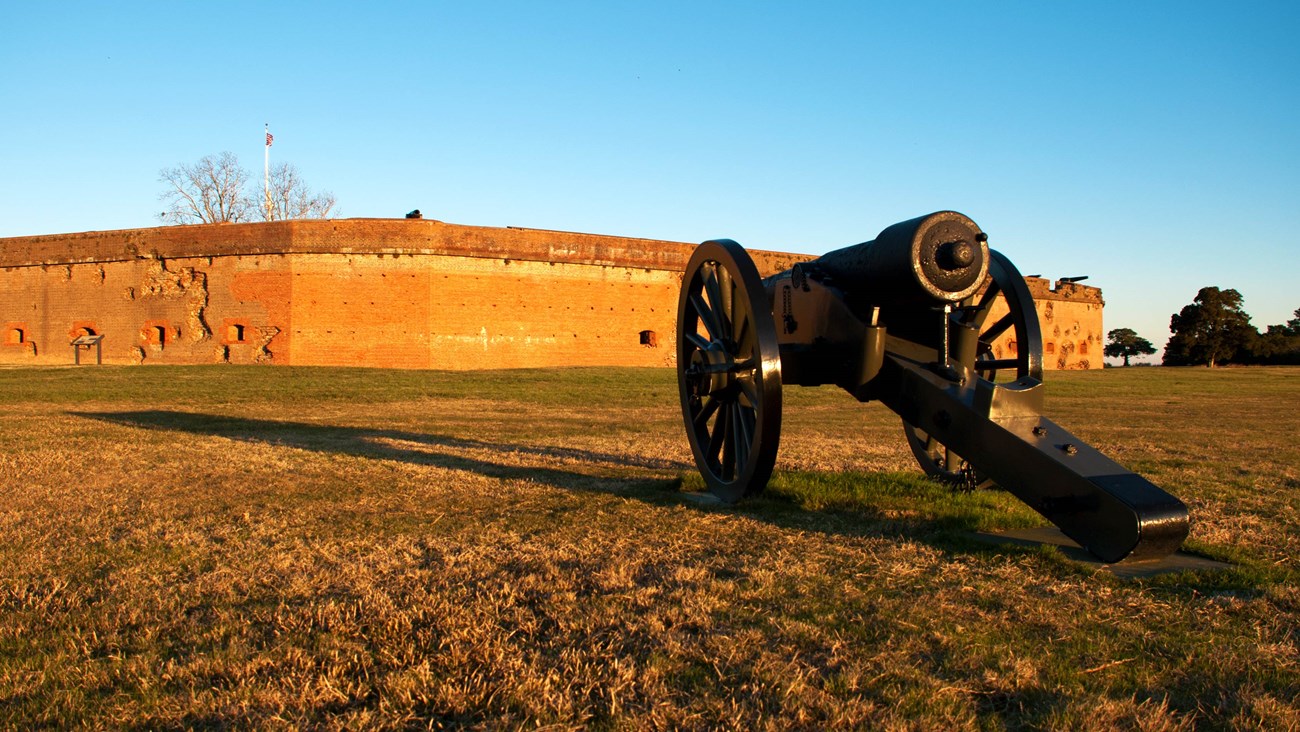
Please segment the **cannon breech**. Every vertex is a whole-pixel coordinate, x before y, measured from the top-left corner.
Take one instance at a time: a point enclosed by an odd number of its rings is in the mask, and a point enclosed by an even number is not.
[[[879,400],[902,418],[905,438],[925,473],[936,479],[964,487],[1002,486],[1103,561],[1162,557],[1177,550],[1189,532],[1187,507],[1175,497],[1113,461],[1043,416],[1042,340],[1034,302],[1021,275],[1006,257],[988,248],[986,235],[968,218],[954,212],[941,212],[888,226],[875,240],[838,250],[762,280],[742,247],[731,240],[708,241],[698,247],[687,266],[679,305],[678,370],[683,413],[696,462],[711,491],[729,503],[761,491],[772,473],[779,443],[782,384],[840,386],[861,401]],[[1015,339],[1015,352],[1000,357],[994,343],[1005,336]]]

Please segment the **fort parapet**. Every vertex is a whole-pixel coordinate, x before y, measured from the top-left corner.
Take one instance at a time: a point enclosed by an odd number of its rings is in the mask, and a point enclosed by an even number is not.
[[[104,362],[190,364],[219,362],[457,369],[598,365],[669,366],[674,364],[676,306],[682,271],[694,244],[532,229],[465,226],[421,219],[343,219],[161,227],[0,239],[0,364],[71,364],[71,341],[81,335],[102,335]],[[1028,278],[1042,320],[1047,368],[1100,368],[1102,299],[1097,288]],[[762,274],[778,272],[809,256],[751,250]]]

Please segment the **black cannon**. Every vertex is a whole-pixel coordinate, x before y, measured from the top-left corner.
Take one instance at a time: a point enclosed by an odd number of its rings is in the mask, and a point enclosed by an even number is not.
[[[762,491],[774,468],[780,433],[782,384],[838,385],[861,401],[879,400],[902,418],[904,434],[924,471],[936,479],[969,488],[997,485],[1011,492],[1104,562],[1160,558],[1178,550],[1188,533],[1188,511],[1182,501],[1109,459],[1043,415],[1042,339],[1036,309],[1023,277],[1007,258],[988,247],[987,236],[967,216],[946,210],[889,226],[875,240],[834,251],[763,280],[745,249],[732,240],[706,241],[696,249],[686,268],[679,302],[677,352],[679,387],[687,434],[698,466],[710,491],[728,504]],[[1015,350],[999,358],[993,342],[1013,332]]]

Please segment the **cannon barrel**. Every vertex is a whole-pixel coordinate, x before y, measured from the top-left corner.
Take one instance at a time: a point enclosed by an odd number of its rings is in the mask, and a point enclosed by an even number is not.
[[[806,272],[815,272],[832,280],[844,293],[851,308],[856,312],[872,307],[891,305],[916,306],[958,302],[977,292],[987,276],[989,264],[987,237],[969,217],[953,211],[941,211],[891,225],[883,230],[874,240],[829,252],[818,259],[798,266]]]

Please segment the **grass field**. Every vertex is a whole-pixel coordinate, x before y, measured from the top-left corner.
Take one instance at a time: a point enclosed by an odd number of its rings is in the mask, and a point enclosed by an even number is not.
[[[1236,564],[1232,571],[1126,580],[1074,564],[1052,549],[985,545],[968,540],[968,531],[1040,524],[1038,517],[1001,492],[952,493],[921,478],[893,415],[834,390],[788,388],[780,460],[768,495],[733,509],[690,500],[695,478],[670,371],[601,369],[459,373],[229,367],[0,369],[0,724],[6,727],[392,727],[799,728],[1300,729],[1300,446],[1300,369],[1135,369],[1049,375],[1048,416],[1189,503],[1194,518],[1188,549]]]

